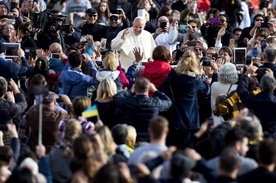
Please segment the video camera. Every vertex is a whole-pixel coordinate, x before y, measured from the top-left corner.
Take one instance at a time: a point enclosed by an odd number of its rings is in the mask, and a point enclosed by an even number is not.
[[[61,21],[64,22],[67,15],[57,15],[58,12],[55,10],[56,11],[51,10],[53,11],[45,11],[41,13],[36,17],[38,17],[35,21],[34,19],[34,24],[38,23],[36,24],[40,25],[36,28],[39,28],[45,31],[56,32],[57,30],[61,30],[63,29],[62,25],[57,24],[57,21]]]

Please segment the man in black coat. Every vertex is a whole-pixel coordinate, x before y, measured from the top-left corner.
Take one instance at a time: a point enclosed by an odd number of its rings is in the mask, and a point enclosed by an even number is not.
[[[106,32],[105,30],[100,24],[96,23],[98,16],[98,14],[96,10],[92,8],[91,8],[87,10],[86,13],[85,17],[86,21],[81,23],[78,28],[80,29],[82,33],[80,34],[84,35],[88,35],[88,34],[93,36],[94,41],[101,41],[101,38],[106,38]]]
[[[276,98],[273,92],[275,88],[276,84],[275,78],[274,77],[272,73],[264,75],[261,80],[261,87],[262,91],[259,94],[255,95],[249,93],[248,91],[249,77],[255,75],[255,73],[256,69],[249,67],[247,72],[249,74],[245,74],[241,79],[238,84],[237,90],[236,90],[239,96],[243,103],[249,110],[253,111],[256,116],[260,119],[261,123],[264,133],[268,136],[272,136],[276,137],[276,115],[275,111],[276,105]]]
[[[239,183],[257,183],[261,182],[270,183],[275,183],[276,181],[276,176],[273,172],[275,167],[276,147],[276,143],[274,139],[268,138],[261,142],[258,152],[259,167],[256,169],[244,175],[239,178]]]
[[[272,70],[273,72],[274,78],[276,78],[276,62],[275,64],[276,60],[276,47],[274,46],[267,46],[264,51],[265,61],[265,63],[261,66],[258,68],[264,69],[266,68]],[[260,82],[260,81],[262,77],[262,75],[258,75],[257,78],[259,82]]]
[[[8,87],[8,84],[5,78],[1,77],[0,78],[0,124],[3,128],[7,123],[12,123],[14,119],[20,117],[27,107],[27,103],[24,96],[20,91],[18,87],[15,82],[11,79],[10,79],[9,83],[9,87],[11,91],[7,91]],[[4,143],[5,145],[9,145],[11,140],[9,135],[5,132],[4,133]]]
[[[161,92],[157,90],[155,86],[147,79],[142,77],[136,79],[133,86],[134,92],[130,91],[122,91],[116,94],[113,99],[115,103],[118,107],[122,109],[123,113],[122,118],[119,122],[124,124],[128,124],[134,126],[137,132],[137,141],[149,141],[148,125],[153,117],[157,116],[159,112],[167,111],[171,107],[172,103],[168,96]],[[149,91],[153,93],[153,97],[149,97],[148,95]]]

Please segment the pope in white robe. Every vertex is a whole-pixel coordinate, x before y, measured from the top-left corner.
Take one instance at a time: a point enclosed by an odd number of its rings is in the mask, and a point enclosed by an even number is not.
[[[122,66],[125,70],[129,69],[127,68],[132,65],[135,60],[135,56],[132,51],[135,47],[139,47],[141,51],[142,51],[144,56],[142,62],[147,62],[150,57],[151,59],[152,53],[153,51],[156,46],[155,42],[150,32],[144,30],[145,24],[145,19],[142,17],[136,17],[133,22],[133,27],[124,29],[125,30],[120,31],[116,37],[112,40],[111,44],[111,48],[120,51],[120,61]]]

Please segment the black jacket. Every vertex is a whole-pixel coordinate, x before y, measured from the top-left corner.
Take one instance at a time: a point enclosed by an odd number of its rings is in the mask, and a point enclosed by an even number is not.
[[[276,175],[271,172],[270,173],[267,169],[260,167],[258,167],[258,168],[246,174],[245,174],[239,178],[239,183],[261,183],[259,182],[268,183],[275,183],[276,181]]]
[[[211,26],[209,26],[206,31],[207,38],[206,36],[205,38],[207,41],[208,47],[214,47],[215,45],[217,35],[219,30],[215,27]],[[227,29],[225,33],[221,38],[221,42],[223,46],[229,46],[229,39],[233,38],[233,34],[228,30]]]
[[[101,25],[97,23],[93,24],[89,24],[85,23],[83,26],[77,27],[82,31],[81,35],[86,35],[88,34],[93,36],[93,40],[96,41],[101,41],[101,38],[106,38],[106,31]]]
[[[130,91],[121,91],[115,95],[113,99],[116,105],[124,111],[124,113],[121,120],[120,119],[120,123],[127,124],[131,125],[135,127],[137,132],[137,141],[145,140],[148,141],[149,139],[148,131],[148,127],[149,123],[153,117],[157,116],[159,112],[167,111],[170,107],[171,107],[172,103],[168,96],[167,96],[163,93],[159,91],[154,92],[152,99],[147,95],[136,95]]]
[[[27,103],[23,94],[21,93],[19,93],[15,95],[15,103],[12,103],[3,98],[0,98],[0,124],[6,124],[7,122],[11,122],[13,118],[19,117],[26,109],[27,107]]]
[[[246,75],[241,78],[241,79],[238,84],[237,90],[236,90],[238,94],[244,105],[248,108],[260,119],[263,129],[264,132],[266,132],[271,135],[276,132],[276,115],[275,111],[276,105],[276,98],[273,93],[274,92],[269,92],[263,91],[255,96],[254,95],[249,93],[248,91],[249,77]]]
[[[182,12],[185,8],[186,10],[186,4],[183,3],[182,0],[180,0],[176,2],[171,5],[172,10],[178,10],[181,14],[181,10]]]

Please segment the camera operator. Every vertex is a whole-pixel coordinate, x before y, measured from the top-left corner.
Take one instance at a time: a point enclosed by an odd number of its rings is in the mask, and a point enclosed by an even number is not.
[[[41,30],[38,32],[37,37],[37,44],[38,48],[42,48],[43,50],[47,50],[52,43],[59,43],[62,47],[64,51],[65,47],[65,44],[62,32],[62,28],[63,20],[64,22],[66,16],[62,15],[58,10],[53,10],[46,12],[44,16],[42,16],[43,21],[41,25],[42,25]]]

